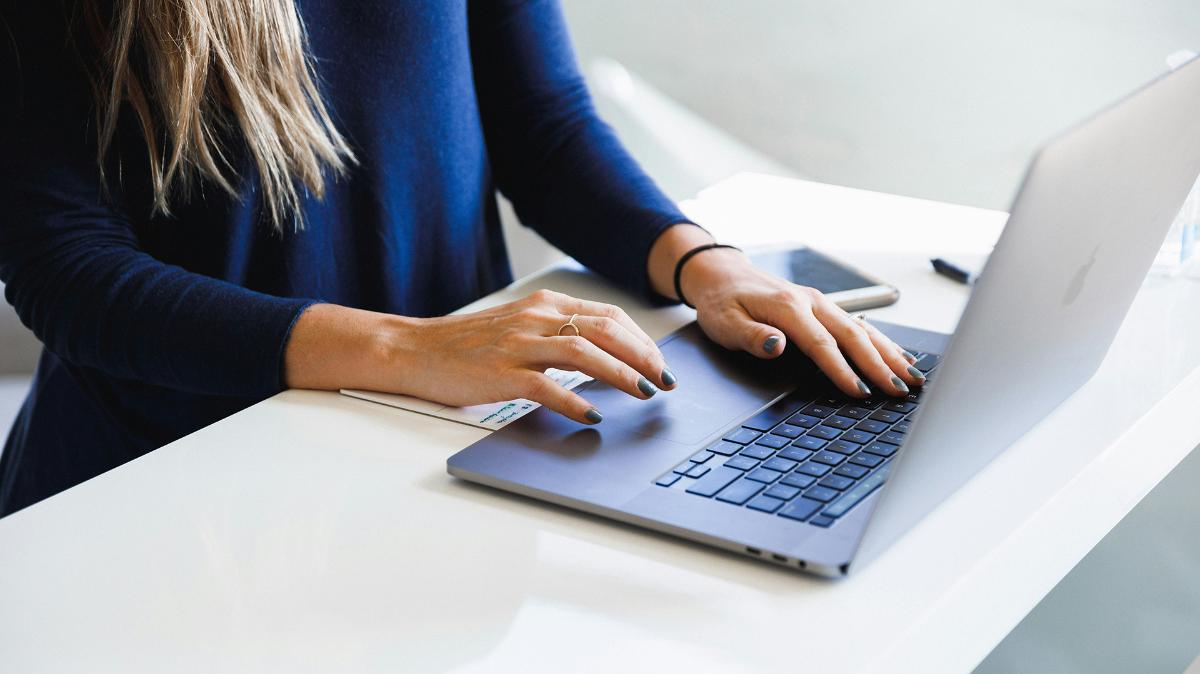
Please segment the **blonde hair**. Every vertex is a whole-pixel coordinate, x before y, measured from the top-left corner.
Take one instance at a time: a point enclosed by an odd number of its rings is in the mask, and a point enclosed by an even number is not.
[[[306,189],[319,199],[325,195],[325,169],[340,175],[355,158],[345,139],[338,133],[321,98],[307,49],[307,37],[293,0],[118,0],[106,27],[99,20],[98,0],[92,0],[89,9],[102,51],[103,68],[96,79],[98,156],[103,177],[105,158],[114,138],[121,104],[128,101],[137,119],[148,151],[154,213],[169,214],[173,194],[189,196],[197,178],[209,180],[236,197],[236,173],[226,157],[232,130],[236,132],[258,171],[263,203],[273,227],[280,232],[289,213],[294,216],[296,228],[302,227],[301,190]]]

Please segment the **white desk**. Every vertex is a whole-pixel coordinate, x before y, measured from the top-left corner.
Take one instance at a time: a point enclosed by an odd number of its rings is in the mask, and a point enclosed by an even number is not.
[[[290,391],[0,522],[0,668],[12,672],[111,671],[812,671],[961,672],[970,670],[1097,541],[1200,441],[1200,283],[1151,281],[1146,285],[1102,370],[1092,382],[859,575],[838,583],[815,579],[710,549],[454,481],[445,475],[445,458],[483,435],[483,431],[327,393]],[[929,255],[980,256],[1000,230],[1001,213],[772,178],[742,175],[706,191],[685,207],[713,229],[741,243],[804,239],[873,269],[902,286],[904,299],[878,316],[924,327],[950,329],[965,298],[964,289],[927,271]],[[558,272],[522,282],[487,301],[507,300],[543,284],[594,298],[622,297],[575,272]],[[656,336],[688,320],[686,309],[650,311],[626,301],[634,316]]]

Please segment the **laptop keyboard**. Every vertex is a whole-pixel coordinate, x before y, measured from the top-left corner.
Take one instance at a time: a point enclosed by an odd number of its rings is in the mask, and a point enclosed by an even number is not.
[[[938,361],[938,355],[913,352],[918,358],[915,366],[927,375],[927,384],[903,398],[878,397],[862,400],[837,395],[792,393],[740,423],[711,445],[691,456],[655,482],[660,487],[680,489],[692,495],[828,528],[883,484],[890,469],[891,460],[902,444]]]

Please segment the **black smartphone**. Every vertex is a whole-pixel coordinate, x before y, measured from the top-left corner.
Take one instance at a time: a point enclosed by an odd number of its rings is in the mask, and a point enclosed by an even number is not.
[[[833,301],[847,311],[858,311],[890,305],[899,300],[899,289],[829,256],[807,247],[793,249],[756,252],[749,255],[754,265],[798,284],[814,288],[829,296]]]

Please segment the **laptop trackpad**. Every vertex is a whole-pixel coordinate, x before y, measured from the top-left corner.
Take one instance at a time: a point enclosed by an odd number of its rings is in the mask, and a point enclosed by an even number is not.
[[[600,382],[592,382],[578,391],[604,414],[604,426],[615,425],[644,436],[662,439],[686,445],[696,445],[715,433],[745,418],[775,398],[796,388],[806,380],[811,382],[816,370],[806,358],[785,357],[768,362],[741,352],[729,351],[709,341],[694,322],[680,331],[660,347],[668,365],[678,378],[677,389],[659,393],[646,402]]]

